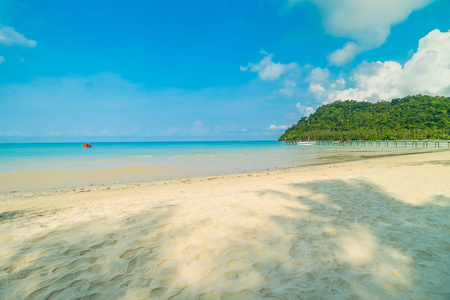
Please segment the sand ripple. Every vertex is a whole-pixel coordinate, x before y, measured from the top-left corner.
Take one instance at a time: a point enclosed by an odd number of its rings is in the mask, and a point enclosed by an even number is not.
[[[221,298],[240,299],[445,299],[450,297],[450,191],[448,186],[434,183],[442,178],[427,172],[430,189],[422,189],[421,204],[416,205],[398,199],[388,192],[392,185],[405,186],[405,182],[393,181],[391,185],[381,185],[387,177],[374,167],[373,172],[342,178],[345,166],[332,173],[326,167],[311,171],[309,179],[302,179],[298,173],[285,174],[283,181],[274,175],[219,180],[145,187],[128,191],[112,189],[82,196],[72,195],[59,209],[51,208],[6,211],[0,216],[0,299],[217,299]],[[390,173],[399,176],[410,171],[428,172],[427,165],[402,165]],[[57,195],[44,197],[45,202],[63,200]],[[402,196],[411,200],[417,195],[404,192]]]

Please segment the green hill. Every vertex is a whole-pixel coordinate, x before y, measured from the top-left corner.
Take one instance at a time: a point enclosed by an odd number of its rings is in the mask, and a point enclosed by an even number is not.
[[[400,139],[449,139],[450,133],[450,98],[421,95],[416,95],[390,101],[384,101],[376,103],[362,102],[352,100],[338,101],[319,107],[316,112],[307,117],[303,117],[294,125],[287,130],[278,140],[298,140],[302,139],[321,140],[357,140]]]

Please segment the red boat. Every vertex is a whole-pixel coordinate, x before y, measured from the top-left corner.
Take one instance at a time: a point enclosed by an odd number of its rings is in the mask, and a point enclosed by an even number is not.
[[[89,143],[86,143],[82,145],[84,146],[82,147],[86,148],[90,148],[93,146]]]

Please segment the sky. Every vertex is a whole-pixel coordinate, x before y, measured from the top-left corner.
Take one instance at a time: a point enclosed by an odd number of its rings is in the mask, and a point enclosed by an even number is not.
[[[1,0],[0,5],[0,142],[181,141],[215,141],[276,140],[286,129],[324,104],[349,99],[374,102],[418,94],[450,96],[450,0],[293,0],[141,1],[131,0],[27,1]]]

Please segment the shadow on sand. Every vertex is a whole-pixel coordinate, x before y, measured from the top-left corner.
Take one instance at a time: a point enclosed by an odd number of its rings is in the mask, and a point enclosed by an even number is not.
[[[180,222],[180,216],[197,213],[177,206],[157,205],[137,214],[131,214],[119,219],[98,218],[87,222],[71,223],[24,240],[14,240],[5,250],[0,266],[0,299],[113,299],[118,298],[141,299],[216,299],[223,298],[246,299],[448,299],[450,295],[450,226],[450,198],[439,194],[426,205],[416,206],[394,199],[373,184],[359,180],[352,181],[332,180],[286,186],[284,190],[265,190],[261,192],[249,192],[247,197],[258,197],[262,204],[270,203],[281,208],[272,212],[257,206],[252,208],[244,207],[245,199],[232,205],[217,209],[217,214],[187,222]],[[11,223],[20,212],[10,212],[5,215]]]

